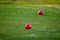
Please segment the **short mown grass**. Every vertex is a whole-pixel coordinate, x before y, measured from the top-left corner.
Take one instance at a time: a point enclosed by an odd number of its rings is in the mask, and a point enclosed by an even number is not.
[[[32,5],[31,6],[29,5],[28,5],[24,6],[26,5],[12,4],[0,4],[0,40],[60,40],[60,9],[52,7],[42,6],[40,7],[36,5],[37,6]],[[30,23],[32,25],[32,29],[28,30],[25,29],[25,25],[26,23]],[[44,10],[44,14],[43,15],[39,15],[38,16],[37,11],[41,9]]]

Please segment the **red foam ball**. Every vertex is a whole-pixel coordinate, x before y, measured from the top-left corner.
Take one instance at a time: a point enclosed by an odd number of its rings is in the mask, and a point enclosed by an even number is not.
[[[25,25],[26,30],[27,29],[31,29],[31,23],[30,25],[29,23]]]
[[[42,10],[38,10],[38,13],[39,15],[43,15],[44,11]]]

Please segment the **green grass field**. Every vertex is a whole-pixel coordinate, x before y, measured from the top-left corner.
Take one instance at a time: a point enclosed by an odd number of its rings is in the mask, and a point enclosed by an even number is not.
[[[28,5],[14,4],[0,4],[0,40],[60,40],[60,8],[50,7],[44,6],[32,5]],[[26,23],[30,23],[32,25],[32,29],[28,30],[25,29],[25,25]],[[41,9],[44,10],[44,15],[39,15],[38,16],[37,11]]]
[[[0,3],[16,3],[27,4],[27,3],[30,4],[45,4],[43,5],[48,4],[54,4],[58,5],[59,4],[60,6],[60,0],[0,0]]]

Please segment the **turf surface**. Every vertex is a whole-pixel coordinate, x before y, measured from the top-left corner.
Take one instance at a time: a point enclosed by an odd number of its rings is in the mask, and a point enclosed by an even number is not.
[[[58,8],[44,6],[40,6],[40,7],[36,5],[37,6],[31,5],[32,6],[28,5],[24,5],[14,4],[0,4],[0,40],[60,40],[60,9]],[[32,29],[28,30],[26,30],[24,26],[25,26],[26,23],[30,23],[32,25]],[[44,10],[44,15],[39,15],[38,16],[37,11],[41,9]]]
[[[57,4],[58,5],[59,4],[60,6],[60,0],[0,0],[0,3],[19,3],[26,4],[24,3],[29,4]]]

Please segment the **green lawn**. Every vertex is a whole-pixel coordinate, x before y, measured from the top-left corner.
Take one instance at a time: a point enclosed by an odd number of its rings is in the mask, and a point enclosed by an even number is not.
[[[28,4],[57,4],[58,5],[59,4],[60,6],[60,0],[14,0],[16,1],[12,0],[0,0],[0,3],[17,3]]]
[[[45,6],[40,6],[40,7],[36,5],[37,6],[31,5],[32,6],[28,5],[24,5],[14,4],[0,4],[0,40],[60,40],[60,8],[49,7]],[[30,23],[32,25],[32,29],[28,30],[25,29],[25,25],[26,23]],[[39,15],[38,16],[37,11],[41,9],[44,10],[44,15]]]

